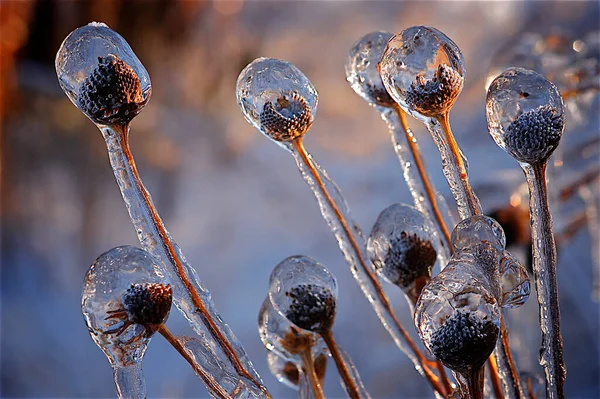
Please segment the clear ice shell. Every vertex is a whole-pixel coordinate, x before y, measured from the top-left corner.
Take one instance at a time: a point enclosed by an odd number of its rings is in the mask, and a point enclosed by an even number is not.
[[[506,239],[505,234],[500,224],[494,219],[484,215],[476,215],[463,220],[457,224],[451,235],[451,241],[456,251],[460,251],[472,249],[482,241],[490,243],[497,251],[502,252],[506,246]]]
[[[302,97],[308,106],[309,111],[313,119],[316,114],[318,102],[318,94],[311,82],[299,69],[289,62],[277,59],[261,57],[253,61],[242,70],[237,80],[236,87],[236,97],[238,105],[247,121],[267,137],[272,139],[266,131],[261,122],[260,117],[266,103],[276,103],[278,98],[284,97],[291,97],[296,93]],[[273,140],[281,146],[283,144]]]
[[[140,284],[153,283],[168,284],[167,280],[161,271],[158,260],[144,250],[129,246],[121,246],[112,249],[99,256],[89,269],[85,277],[82,295],[82,310],[87,327],[93,340],[105,354],[113,367],[125,367],[141,361],[151,336],[145,332],[144,327],[138,324],[132,324],[118,336],[115,332],[124,323],[116,319],[110,319],[112,312],[122,307],[122,296],[132,284]]]
[[[273,352],[267,352],[267,361],[269,369],[273,376],[275,376],[279,382],[297,391],[299,390],[299,385],[301,373],[300,369],[296,365],[296,364],[279,356]]]
[[[413,270],[411,274],[408,270],[412,266],[403,261],[405,267],[395,267],[391,263],[391,251],[397,255],[402,254],[405,262],[407,253],[412,249],[408,243],[413,241],[424,244],[428,242],[434,247],[438,244],[434,239],[433,227],[427,219],[414,207],[403,204],[393,204],[380,213],[367,241],[367,252],[377,271],[381,276],[391,283],[400,286],[407,294],[417,298],[419,293],[411,293],[417,278],[425,275],[426,270]],[[430,266],[427,281],[431,276],[431,268],[435,263],[436,256],[433,255],[434,262]],[[419,258],[414,264],[422,266]],[[433,248],[436,254],[439,248]],[[423,255],[422,251],[418,251],[419,255]],[[415,235],[417,240],[411,240]]]
[[[407,112],[426,123],[429,118],[414,110],[407,101],[407,95],[418,76],[422,76],[426,82],[433,80],[440,66],[444,64],[449,67],[461,77],[463,83],[466,73],[463,56],[457,45],[443,33],[434,28],[423,26],[415,26],[406,29],[392,37],[388,43],[379,65],[379,69],[382,80],[388,92],[397,103]]]
[[[496,144],[504,150],[511,154],[506,144],[507,131],[510,125],[522,114],[546,106],[554,108],[559,114],[564,116],[565,110],[561,94],[555,85],[542,75],[534,71],[522,68],[511,67],[507,69],[492,82],[488,90],[486,100],[486,110],[489,132]]]
[[[432,346],[435,333],[445,324],[447,320],[460,314],[467,314],[481,321],[495,325],[499,332],[500,320],[500,309],[496,298],[486,276],[474,257],[464,254],[455,254],[446,268],[431,280],[429,284],[425,286],[417,303],[414,321],[418,332],[423,342],[430,352],[434,353]],[[490,354],[494,348],[495,342],[489,345]]]
[[[501,259],[499,268],[500,278],[500,283],[502,291],[502,299],[501,304],[503,308],[516,308],[521,306],[526,302],[529,297],[531,292],[530,281],[527,271],[520,261],[505,250]]]
[[[208,342],[204,342],[197,338],[186,336],[178,336],[177,339],[184,349],[191,357],[195,363],[217,382],[219,386],[229,393],[232,399],[244,399],[265,398],[264,393],[251,381],[239,375],[233,367],[214,356],[214,349],[210,348]],[[213,392],[206,386],[209,393],[212,397],[217,399],[221,397],[218,393]]]
[[[314,333],[309,331],[299,329],[293,325],[290,321],[279,313],[273,306],[269,297],[267,295],[260,310],[258,320],[258,329],[260,338],[267,350],[276,354],[281,357],[293,362],[299,366],[302,366],[302,360],[301,351],[305,349],[304,345],[310,345],[313,356],[315,359],[319,354],[328,352],[324,342],[321,337]]]
[[[301,328],[315,332],[321,333],[332,327],[335,316],[337,293],[337,281],[328,269],[309,257],[303,256],[293,256],[285,259],[275,267],[270,276],[269,297],[274,308],[291,322]],[[304,322],[298,326],[300,320]],[[299,300],[294,299],[295,294]]]
[[[378,69],[378,64],[386,47],[387,43],[394,34],[387,32],[378,31],[369,33],[360,38],[353,46],[349,53],[345,66],[346,78],[355,92],[371,105],[377,105],[387,107],[394,106],[395,103],[388,93],[381,79]]]
[[[77,101],[79,90],[82,84],[98,65],[98,58],[113,55],[128,64],[138,75],[144,100],[147,102],[151,94],[151,81],[148,73],[125,39],[116,32],[111,29],[104,23],[92,22],[71,32],[63,41],[56,55],[55,66],[60,86],[75,106],[79,107]]]

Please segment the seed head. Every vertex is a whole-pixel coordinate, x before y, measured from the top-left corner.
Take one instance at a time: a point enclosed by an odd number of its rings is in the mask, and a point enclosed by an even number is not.
[[[363,83],[365,90],[370,99],[378,105],[385,107],[389,107],[396,106],[395,102],[385,88],[382,82],[379,82],[379,84],[372,84],[368,82]]]
[[[508,126],[505,136],[505,145],[507,150],[517,161],[532,164],[546,161],[558,145],[561,138],[564,125],[564,115],[555,108],[550,105],[544,105],[522,114]]]
[[[302,284],[288,290],[285,295],[291,299],[291,303],[286,313],[286,317],[293,323],[303,329],[319,333],[323,333],[329,331],[332,327],[336,311],[336,300],[331,290],[323,287],[310,284]]]
[[[124,125],[130,122],[141,110],[147,101],[144,99],[139,77],[132,67],[114,55],[109,55],[105,57],[98,57],[98,65],[94,70],[84,81],[79,89],[78,106],[86,115],[96,123],[107,125],[119,124]]]
[[[440,64],[432,80],[426,81],[423,75],[417,75],[416,79],[411,85],[406,95],[406,101],[409,106],[421,114],[430,117],[440,115],[448,111],[453,105],[462,89],[463,83],[463,79],[457,71],[445,64]]]
[[[448,318],[440,328],[433,333],[430,344],[432,354],[451,370],[463,373],[481,367],[489,357],[495,347],[499,332],[498,326],[491,321],[482,319],[473,313],[461,311],[455,311],[452,316]]]
[[[165,321],[169,314],[172,302],[172,289],[170,285],[159,284],[155,283],[151,284],[132,284],[127,290],[123,296],[123,305],[131,322],[145,326],[156,326],[161,324]]]
[[[260,115],[260,123],[266,134],[274,140],[282,142],[289,142],[303,136],[308,130],[312,124],[313,118],[310,108],[305,99],[299,93],[295,92],[291,95],[283,95],[274,102],[266,102]]]
[[[423,277],[430,279],[431,275],[431,270],[436,261],[437,253],[431,241],[418,237],[416,233],[412,234],[402,231],[399,236],[395,236],[391,239],[388,251],[382,266],[382,270],[387,279],[396,285],[404,289],[410,287],[418,278]]]

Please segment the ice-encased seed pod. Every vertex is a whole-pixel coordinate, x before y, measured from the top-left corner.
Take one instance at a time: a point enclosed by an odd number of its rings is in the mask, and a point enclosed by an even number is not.
[[[380,213],[367,241],[367,250],[369,257],[378,273],[391,283],[399,286],[415,303],[423,287],[431,280],[431,271],[437,259],[437,253],[432,235],[432,228],[426,218],[416,208],[403,204],[394,204]]]
[[[451,240],[454,247],[455,251],[459,251],[468,250],[480,242],[488,242],[497,250],[502,252],[506,246],[506,238],[503,230],[501,226],[496,220],[484,215],[476,215],[463,220],[456,225],[451,235]]]
[[[63,42],[56,55],[55,66],[60,86],[70,99],[90,120],[99,125],[127,125],[144,107],[151,97],[151,82],[146,70],[124,38],[104,24],[94,22],[72,31]]]
[[[355,92],[370,104],[386,107],[390,107],[395,105],[394,101],[387,91],[379,75],[378,66],[388,41],[394,34],[387,32],[378,31],[369,33],[360,38],[353,46],[349,53],[345,66],[346,78]]]
[[[379,71],[383,82],[389,94],[403,109],[415,117],[424,120],[448,113],[462,90],[466,72],[462,53],[456,44],[444,34],[436,29],[423,26],[413,26],[393,36],[388,43],[379,65]]]
[[[505,308],[516,308],[521,306],[526,302],[529,297],[531,292],[530,281],[528,274],[525,268],[518,259],[505,250],[501,258],[499,269],[500,277],[500,282],[502,293],[501,305]]]
[[[336,312],[337,290],[337,281],[326,268],[307,256],[293,256],[286,259],[276,266],[271,275],[270,279],[269,296],[274,308],[291,322],[300,328],[320,334],[328,332],[331,328],[334,322]]]
[[[269,138],[279,143],[292,141],[303,136],[311,126],[317,111],[318,95],[316,90],[308,78],[297,68],[292,64],[286,61],[270,58],[258,58],[244,68],[237,79],[236,90],[237,103],[247,121]]]
[[[298,390],[300,376],[300,372],[296,364],[279,356],[273,352],[267,352],[267,361],[269,369],[279,382],[295,390]]]
[[[121,246],[104,253],[94,262],[86,274],[82,296],[82,311],[92,338],[103,351],[113,366],[123,367],[133,363],[141,361],[149,340],[156,331],[159,325],[165,321],[170,311],[172,299],[172,291],[155,258],[144,250],[129,246]]]
[[[521,68],[508,68],[492,82],[488,90],[486,101],[486,110],[489,132],[496,143],[520,163],[531,164],[536,164],[545,162],[556,148],[562,136],[565,120],[565,110],[561,94],[554,84],[538,73],[533,71]]]
[[[415,315],[415,325],[422,340],[429,351],[447,367],[459,373],[463,374],[480,369],[494,349],[499,334],[500,312],[497,299],[481,266],[476,263],[480,261],[475,256],[465,253],[455,254],[448,266],[425,286],[417,303]]]
[[[260,338],[263,343],[268,350],[275,353],[281,357],[293,361],[298,364],[302,363],[302,353],[309,349],[312,351],[312,356],[316,357],[320,354],[326,351],[323,340],[313,332],[302,330],[293,325],[288,319],[275,310],[268,295],[260,310],[258,320],[258,327]]]

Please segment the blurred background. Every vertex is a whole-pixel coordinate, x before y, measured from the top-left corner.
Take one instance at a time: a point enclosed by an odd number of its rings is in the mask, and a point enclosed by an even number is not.
[[[339,185],[363,230],[368,234],[379,212],[394,202],[412,202],[387,131],[377,112],[356,96],[345,80],[344,67],[348,50],[363,34],[376,30],[396,32],[415,24],[433,25],[451,37],[463,51],[468,73],[465,88],[450,117],[457,140],[470,162],[470,178],[486,212],[504,222],[514,254],[526,260],[529,249],[527,195],[522,195],[523,175],[517,163],[496,146],[487,133],[485,114],[485,86],[489,74],[509,62],[528,62],[533,57],[560,82],[579,58],[596,59],[590,70],[598,75],[599,2],[433,2],[165,1],[0,2],[1,233],[1,397],[115,397],[109,362],[89,337],[80,309],[83,274],[98,255],[117,245],[139,245],[109,165],[103,140],[96,127],[71,104],[57,83],[53,60],[60,43],[74,29],[94,20],[104,22],[124,36],[149,71],[153,85],[152,101],[132,124],[131,145],[141,174],[168,229],[213,295],[217,309],[241,341],[274,398],[293,398],[296,394],[270,375],[255,323],[273,267],[287,256],[305,254],[327,266],[338,277],[340,296],[334,335],[352,358],[373,398],[432,398],[429,387],[393,343],[355,283],[308,187],[302,180],[291,157],[247,124],[235,103],[235,81],[243,66],[262,55],[294,62],[313,82],[320,94],[318,115],[304,144]],[[569,107],[569,139],[554,172],[555,223],[559,245],[559,281],[567,380],[567,398],[600,398],[599,308],[593,297],[593,244],[597,238],[598,160],[598,85],[576,89]],[[159,335],[148,348],[143,362],[149,397],[208,397],[206,391],[187,364]],[[537,360],[539,333],[534,292],[525,307],[507,311],[514,353],[520,370],[542,375]],[[433,180],[450,205],[454,204],[441,171],[438,151],[421,124],[411,120]],[[397,287],[385,287],[405,325],[414,333],[408,307]],[[331,360],[324,388],[328,397],[345,397]],[[174,334],[192,334],[190,327],[175,310],[167,323]]]

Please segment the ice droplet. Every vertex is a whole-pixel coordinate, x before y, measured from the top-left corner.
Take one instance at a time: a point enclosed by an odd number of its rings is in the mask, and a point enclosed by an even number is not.
[[[350,51],[345,66],[346,78],[355,92],[371,105],[377,105],[385,107],[395,106],[395,102],[388,93],[381,79],[377,66],[382,56],[388,41],[393,35],[392,33],[379,31],[370,33],[365,35],[356,42]]]
[[[309,128],[316,114],[318,99],[317,91],[307,77],[291,63],[281,60],[270,58],[258,58],[245,67],[239,75],[236,86],[236,96],[238,105],[244,116],[248,122],[266,136],[279,144],[290,141],[302,136]]]
[[[128,123],[148,103],[151,93],[151,83],[148,73],[125,39],[103,23],[92,23],[74,30],[67,36],[56,54],[55,67],[60,86],[74,104],[78,108],[95,123],[101,125],[109,125],[115,123]]]
[[[463,57],[457,45],[443,33],[433,28],[422,26],[413,26],[393,36],[388,43],[379,65],[380,74],[387,91],[402,108],[416,118],[426,122],[429,117],[445,113],[451,108],[462,89],[466,72]]]
[[[269,369],[279,382],[297,391],[299,390],[299,384],[301,376],[301,371],[295,363],[285,359],[272,352],[267,352],[267,361]]]
[[[452,244],[457,251],[467,250],[482,241],[488,242],[498,251],[502,252],[506,245],[506,241],[505,234],[500,224],[494,219],[484,215],[477,215],[463,220],[457,224],[451,235]]]
[[[500,264],[499,273],[500,271],[500,281],[502,292],[502,307],[507,308],[516,308],[522,306],[527,300],[531,292],[530,285],[530,280],[527,271],[520,261],[508,252],[504,251]]]

